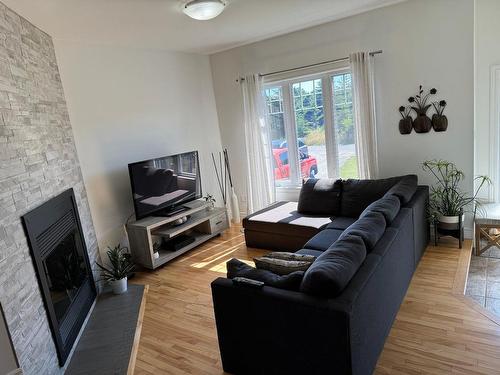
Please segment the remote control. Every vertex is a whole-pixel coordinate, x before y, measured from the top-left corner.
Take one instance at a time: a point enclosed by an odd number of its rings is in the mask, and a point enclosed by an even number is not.
[[[242,285],[251,287],[256,288],[261,288],[264,286],[264,282],[246,278],[242,277],[236,277],[232,279],[234,284],[238,285]]]

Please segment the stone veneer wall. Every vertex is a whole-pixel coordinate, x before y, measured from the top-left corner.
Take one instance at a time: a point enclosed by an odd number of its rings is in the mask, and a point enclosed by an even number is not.
[[[51,37],[46,34],[0,3],[0,301],[4,309],[7,323],[24,374],[55,374],[64,372],[58,365],[56,352],[28,246],[21,222],[20,216],[68,188],[74,188],[91,263],[94,264],[98,253],[96,240],[78,159]]]

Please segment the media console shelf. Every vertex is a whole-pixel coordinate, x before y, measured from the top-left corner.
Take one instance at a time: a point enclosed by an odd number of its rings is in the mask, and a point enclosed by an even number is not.
[[[229,223],[226,208],[219,208],[209,209],[207,203],[203,201],[197,200],[185,204],[186,210],[169,217],[156,217],[152,216],[127,224],[127,230],[132,258],[135,263],[150,269],[154,269],[181,255],[208,240],[220,234],[229,227]],[[188,235],[195,240],[180,249],[174,251],[163,247],[164,241],[169,241],[181,235]],[[176,226],[174,223],[187,215],[188,219],[185,223]],[[156,259],[154,255],[155,250],[159,255]]]

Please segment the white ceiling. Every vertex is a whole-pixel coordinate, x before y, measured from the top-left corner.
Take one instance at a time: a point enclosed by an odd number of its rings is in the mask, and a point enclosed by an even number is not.
[[[181,9],[186,0],[0,0],[8,6],[57,39],[143,48],[170,50],[208,54],[316,25],[405,0],[229,0],[225,11],[215,19],[208,21],[199,21],[193,20],[184,15]]]

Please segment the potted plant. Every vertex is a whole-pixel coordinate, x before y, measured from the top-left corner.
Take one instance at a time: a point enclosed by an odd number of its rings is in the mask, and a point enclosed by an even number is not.
[[[474,178],[477,187],[475,191],[472,195],[461,190],[459,186],[460,182],[465,178],[464,172],[458,169],[453,162],[441,160],[429,160],[422,163],[422,168],[435,177],[437,184],[431,187],[429,203],[429,218],[432,223],[440,228],[450,230],[459,229],[458,224],[464,222],[464,211],[471,210],[475,214],[480,203],[477,198],[478,194],[485,184],[489,184],[491,182],[488,176],[478,176]]]
[[[208,205],[209,210],[213,210],[215,207],[216,200],[212,195],[208,194],[204,197],[204,198]]]
[[[119,244],[113,248],[108,246],[107,255],[111,266],[107,267],[96,262],[96,263],[102,271],[102,275],[103,279],[110,283],[114,294],[121,294],[127,291],[127,280],[128,276],[134,267],[130,254],[126,251],[129,250]]]
[[[442,100],[438,102],[433,102],[432,104],[436,112],[432,117],[432,125],[435,131],[438,132],[446,131],[448,125],[448,121],[446,116],[443,113],[447,103],[445,100]]]
[[[418,94],[409,98],[408,100],[411,104],[411,108],[414,110],[417,115],[413,122],[413,127],[417,133],[424,133],[429,132],[432,126],[431,120],[426,114],[431,105],[432,104],[427,104],[428,100],[431,95],[435,95],[438,91],[434,88],[430,89],[428,94],[423,95],[423,87],[424,86],[420,85]]]
[[[410,115],[412,109],[411,106],[400,106],[399,108],[399,112],[402,118],[399,122],[399,128],[400,134],[410,134],[412,130],[413,126],[413,120],[411,116]]]

